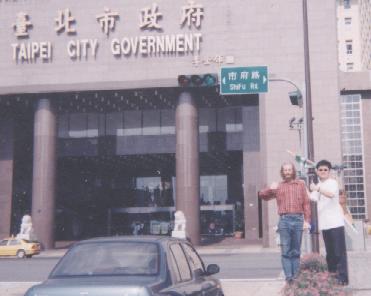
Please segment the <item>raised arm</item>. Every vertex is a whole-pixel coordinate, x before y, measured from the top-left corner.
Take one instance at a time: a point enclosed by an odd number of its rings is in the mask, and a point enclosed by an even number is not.
[[[268,187],[258,192],[258,197],[262,199],[267,201],[272,199],[276,198],[277,189],[278,185],[276,182],[273,182],[270,187]]]

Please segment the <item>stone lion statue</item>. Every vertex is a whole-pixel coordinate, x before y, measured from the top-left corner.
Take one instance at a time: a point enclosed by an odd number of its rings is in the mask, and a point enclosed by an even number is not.
[[[172,232],[172,236],[175,237],[179,238],[186,239],[186,219],[184,213],[181,211],[176,211],[174,215],[175,219],[174,224],[174,229]]]
[[[33,227],[32,220],[30,215],[25,215],[22,217],[21,228],[20,226],[20,231],[17,235],[17,238],[31,240],[36,240],[36,238]]]

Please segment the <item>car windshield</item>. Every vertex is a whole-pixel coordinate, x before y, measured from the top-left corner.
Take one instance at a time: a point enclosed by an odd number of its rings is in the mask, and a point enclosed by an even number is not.
[[[52,278],[81,276],[134,275],[156,275],[159,271],[159,251],[157,245],[153,243],[123,242],[96,242],[94,243],[88,243],[77,245],[74,247],[63,257],[50,276]]]

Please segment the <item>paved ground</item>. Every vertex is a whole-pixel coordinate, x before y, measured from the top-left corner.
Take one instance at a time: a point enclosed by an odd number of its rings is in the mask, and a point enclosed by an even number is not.
[[[369,273],[371,266],[371,236],[368,236],[366,244],[367,250],[352,251],[348,252],[349,269],[350,281],[350,285],[347,289],[352,292],[351,296],[371,296],[371,283]],[[272,296],[279,295],[284,285],[284,281],[280,277],[276,279],[262,280],[257,279],[253,280],[234,280],[230,279],[221,280],[226,296],[238,296],[242,295],[265,296],[267,295]],[[249,246],[242,244],[234,246],[220,244],[216,246],[206,246],[198,248],[199,252],[202,254],[235,254],[241,252],[255,252],[259,251],[263,253],[268,251],[270,252],[275,251],[279,252],[278,248],[272,249],[264,249],[259,246]],[[0,296],[22,296],[28,287],[35,283],[0,283]],[[45,252],[39,256],[60,257],[65,251],[65,249],[58,249]]]

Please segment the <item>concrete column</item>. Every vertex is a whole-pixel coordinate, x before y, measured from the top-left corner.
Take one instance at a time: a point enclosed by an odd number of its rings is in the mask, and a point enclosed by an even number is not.
[[[34,145],[33,168],[33,180],[32,203],[32,215],[33,223],[37,238],[39,239],[45,249],[49,249],[54,247],[54,239],[55,187],[56,165],[56,116],[49,99],[41,99],[37,102],[34,123]]]
[[[186,226],[187,235],[193,244],[199,245],[200,241],[200,210],[199,195],[200,187],[199,164],[199,142],[198,119],[198,109],[190,93],[182,92],[179,97],[176,109],[176,209],[182,211],[185,215],[187,223]]]
[[[13,164],[14,160],[13,147],[14,140],[13,129],[14,127],[12,119],[0,118],[0,238],[7,237],[10,233],[11,220],[12,200],[13,170]]]

